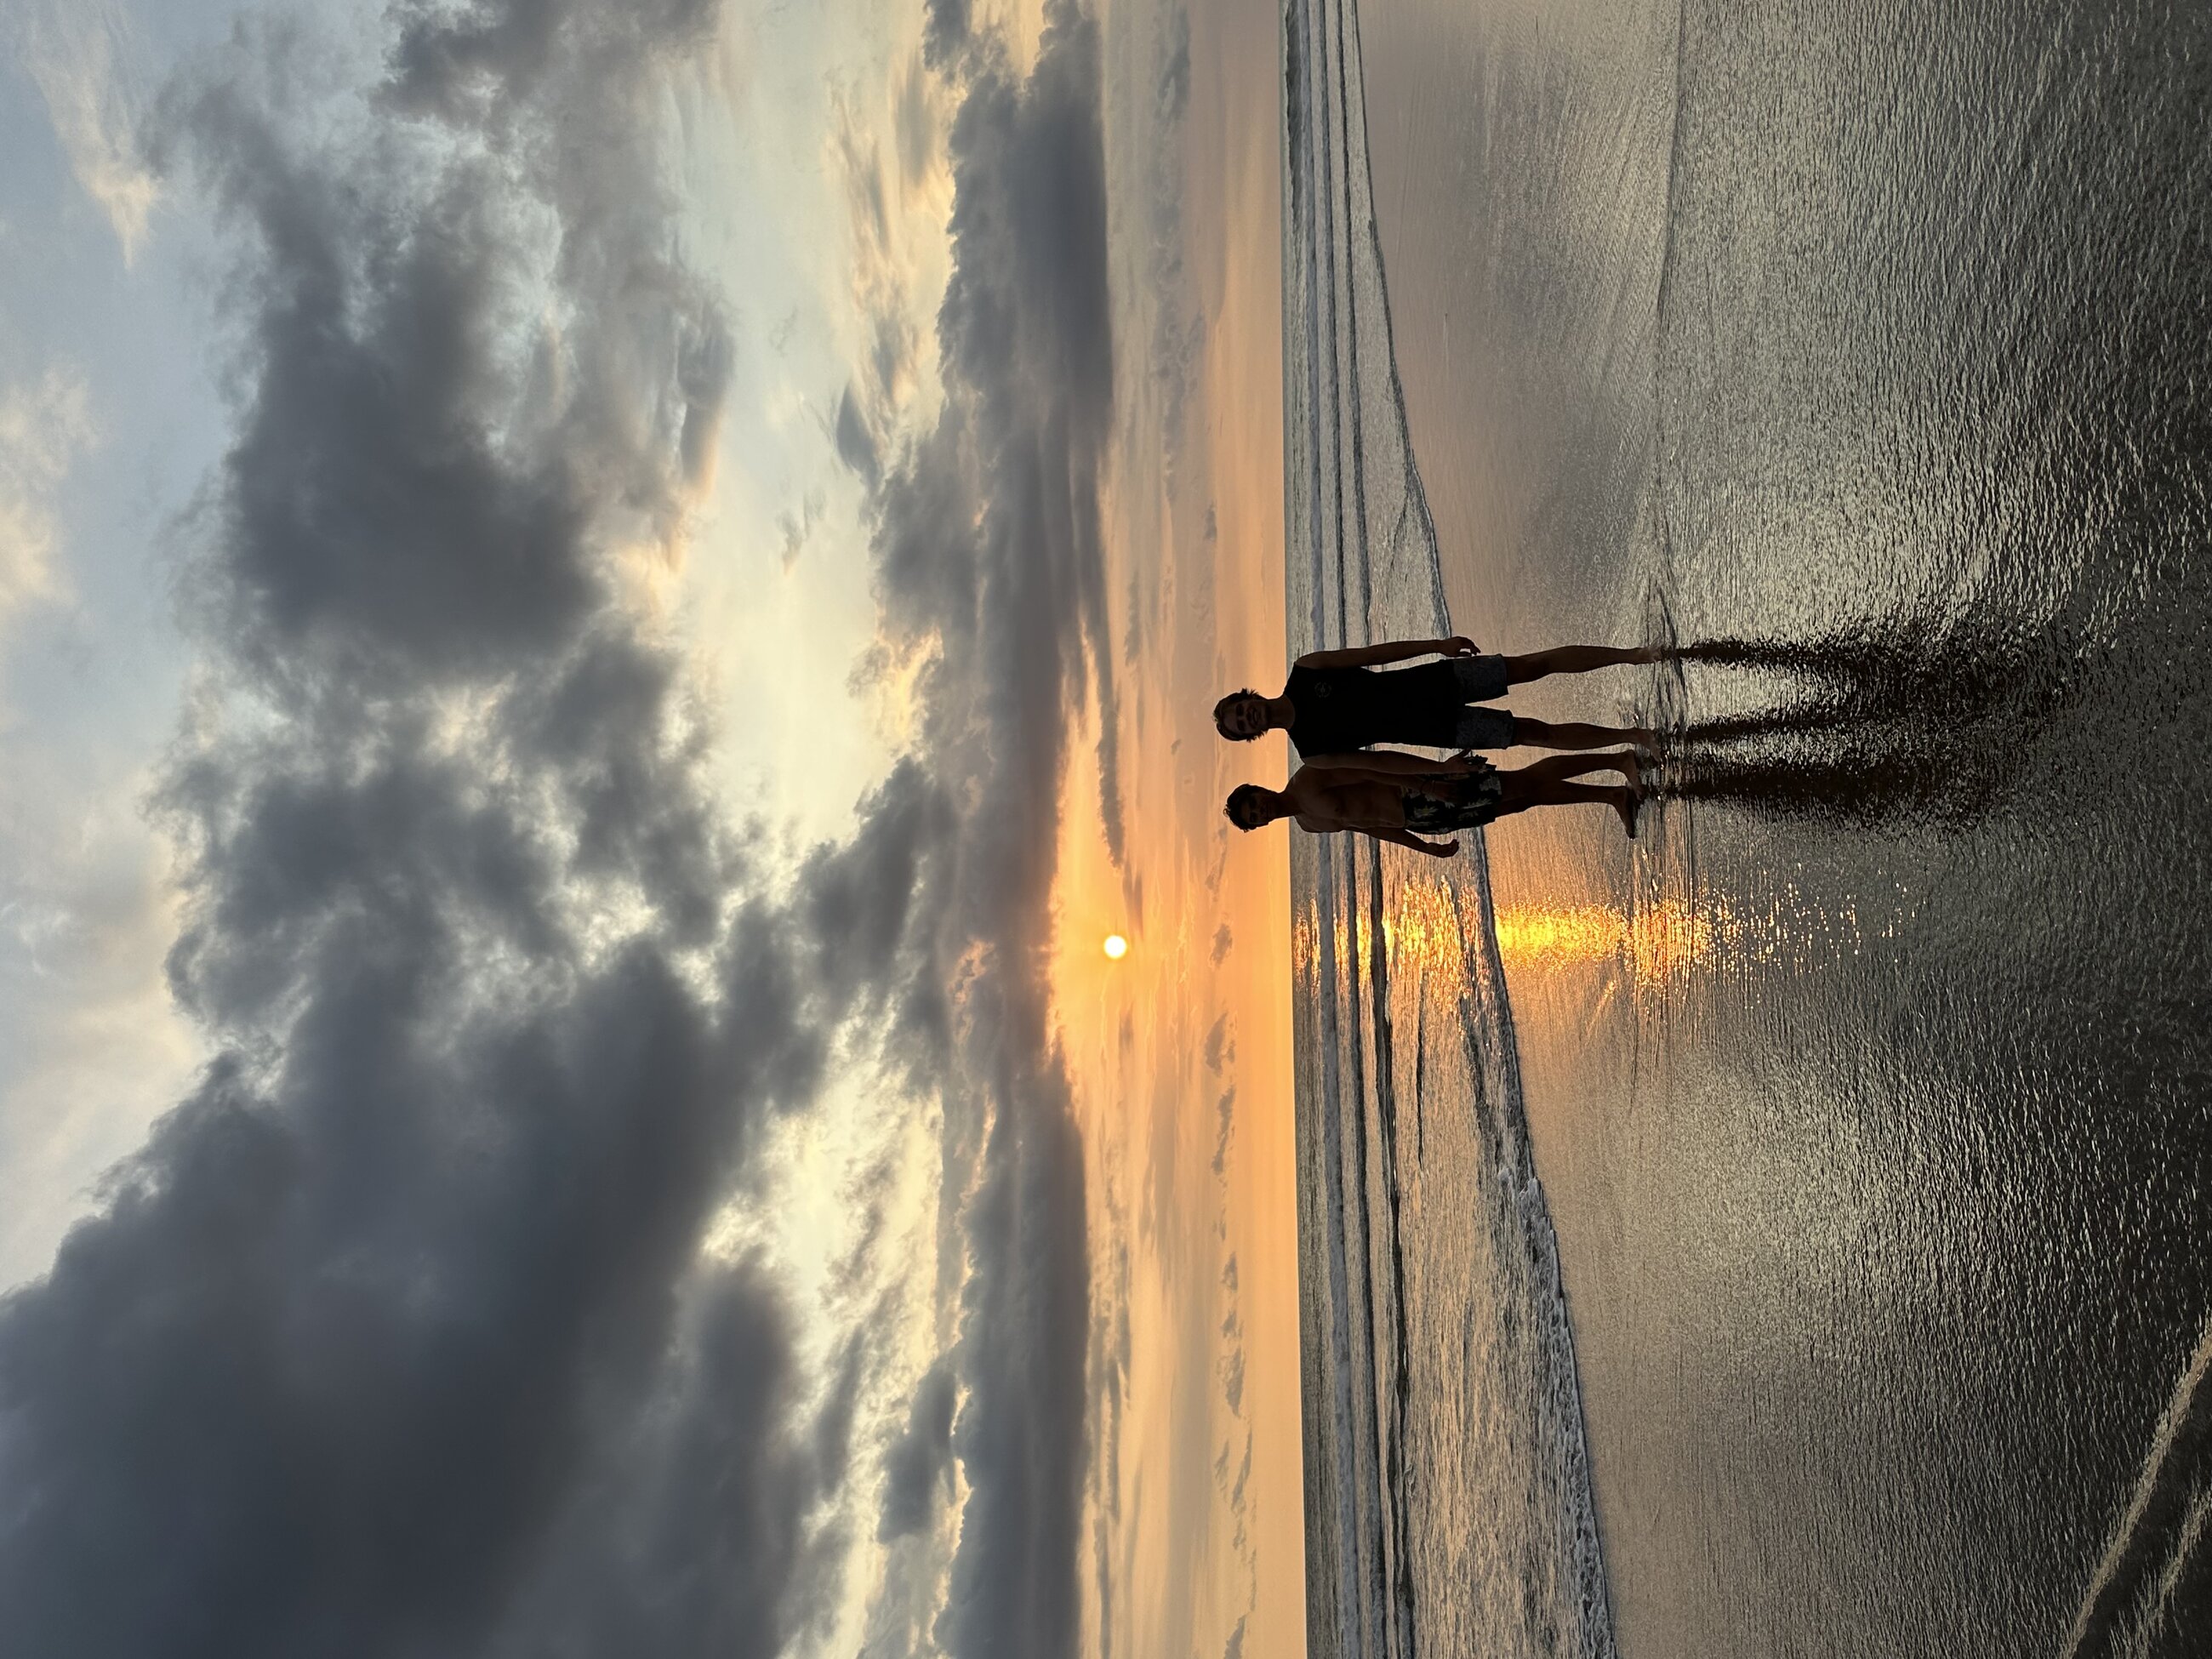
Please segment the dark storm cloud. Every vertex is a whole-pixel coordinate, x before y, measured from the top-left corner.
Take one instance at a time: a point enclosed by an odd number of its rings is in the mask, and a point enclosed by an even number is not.
[[[987,656],[962,668],[997,705],[984,712],[1000,747],[991,760],[1025,778],[1056,778],[1069,702],[1093,694],[1102,715],[1098,761],[1103,826],[1117,863],[1123,841],[1099,497],[1113,407],[1113,332],[1108,280],[1106,195],[1096,26],[1071,3],[1053,3],[1030,76],[1017,82],[994,52],[979,52],[947,137],[956,192],[950,222],[954,264],[938,321],[941,368],[954,397],[935,436],[908,471],[928,500],[885,500],[884,520],[893,528],[881,562],[890,625],[979,643]]]
[[[692,1286],[653,1388],[631,1417],[604,1438],[560,1524],[538,1550],[489,1647],[504,1659],[594,1659],[608,1654],[712,1654],[760,1659],[784,1651],[796,1620],[833,1580],[838,1539],[809,1532],[805,1522],[820,1492],[823,1473],[782,1431],[791,1410],[792,1359],[774,1287],[747,1266]],[[849,1384],[840,1384],[830,1402],[849,1401]]]
[[[833,1021],[867,992],[848,955],[760,896],[702,779],[703,740],[672,660],[608,595],[609,549],[675,530],[708,465],[732,349],[715,305],[678,260],[648,130],[661,71],[711,27],[709,3],[516,0],[399,11],[386,82],[365,99],[331,98],[301,34],[253,35],[165,104],[162,154],[206,189],[234,237],[235,435],[202,521],[194,607],[224,709],[185,740],[163,799],[189,854],[187,911],[172,978],[218,1057],[60,1250],[50,1276],[0,1303],[0,1615],[10,1650],[47,1656],[776,1652],[834,1584],[835,1537],[818,1517],[849,1438],[849,1363],[811,1425],[776,1287],[756,1267],[701,1267],[699,1237],[765,1119],[811,1097]],[[870,842],[817,858],[811,878],[823,915],[878,943],[898,932],[899,799],[885,793]]]
[[[818,851],[802,872],[798,915],[816,944],[816,969],[840,1006],[859,1007],[874,1017],[881,1048],[898,1067],[927,1086],[942,1079],[950,1058],[953,1012],[938,945],[944,937],[957,851],[957,815],[942,782],[915,759],[907,759],[860,805],[860,828],[851,843]]]
[[[971,0],[922,0],[925,16],[924,46],[925,59],[933,67],[949,67],[970,41]]]
[[[958,985],[945,1072],[947,1186],[972,1189],[957,1258],[958,1412],[949,1435],[968,1487],[937,1644],[951,1654],[1069,1654],[1080,1624],[1077,1559],[1087,1440],[1087,1345],[1091,1326],[1084,1157],[1065,1066],[1053,1040],[1046,968],[1060,793],[1072,722],[1087,701],[1103,714],[1100,785],[1117,858],[1120,836],[1100,496],[1115,398],[1096,27],[1071,3],[1052,4],[1032,72],[1017,78],[998,42],[969,36],[963,8],[940,4],[931,11],[932,62],[951,66],[948,41],[960,41],[946,149],[953,173],[952,270],[938,324],[946,397],[940,419],[888,463],[874,499],[877,572],[887,657],[922,662],[916,781],[887,794],[872,816],[906,826],[884,838],[888,850],[922,835],[939,846],[905,928],[932,941],[931,977]],[[933,1395],[895,1451],[882,1528],[888,1537],[920,1525],[934,1485]],[[937,805],[925,823],[907,801],[926,777]]]
[[[950,1496],[949,1475],[952,1449],[951,1436],[957,1384],[950,1368],[940,1364],[924,1376],[911,1402],[908,1424],[885,1455],[885,1492],[878,1536],[887,1540],[912,1534],[927,1526],[939,1496]]]
[[[431,0],[398,0],[392,9],[398,25],[386,94],[403,107],[433,111],[451,119],[477,118],[548,94],[548,80],[562,76],[573,91],[576,69],[628,76],[649,60],[702,45],[713,35],[722,0],[630,0],[616,6],[582,0],[479,0],[457,7]]]

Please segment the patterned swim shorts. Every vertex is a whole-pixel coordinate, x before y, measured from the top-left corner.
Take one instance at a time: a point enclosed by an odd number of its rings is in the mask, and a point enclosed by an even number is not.
[[[1418,787],[1409,782],[1401,791],[1407,828],[1419,834],[1438,834],[1478,827],[1493,821],[1503,799],[1503,779],[1494,768],[1478,759],[1475,771],[1463,777],[1420,779]]]

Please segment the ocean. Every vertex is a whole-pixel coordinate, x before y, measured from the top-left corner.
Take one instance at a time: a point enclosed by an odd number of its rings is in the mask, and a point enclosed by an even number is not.
[[[1519,713],[1654,723],[1670,742],[1637,843],[1595,808],[1506,822],[1447,866],[1338,838],[1291,838],[1310,1651],[1330,1655],[2176,1655],[2209,1651],[2212,1290],[2212,13],[2192,5],[1535,4],[1288,1],[1284,9],[1284,325],[1289,648],[1465,631],[1490,650],[1648,641],[1679,648],[1668,664],[1515,691]]]

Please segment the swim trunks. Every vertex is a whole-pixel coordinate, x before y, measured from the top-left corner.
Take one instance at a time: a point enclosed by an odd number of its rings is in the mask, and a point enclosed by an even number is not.
[[[1504,710],[1471,704],[1459,708],[1451,747],[1456,750],[1502,750],[1516,746],[1515,717]]]
[[[1288,735],[1302,757],[1352,752],[1379,742],[1438,748],[1510,747],[1512,718],[1500,710],[1468,710],[1466,704],[1497,697],[1507,689],[1504,658],[1493,655],[1445,659],[1401,669],[1293,667],[1284,688],[1296,714]]]
[[[1502,803],[1503,782],[1500,774],[1486,762],[1474,761],[1475,771],[1464,777],[1423,779],[1418,789],[1409,783],[1401,792],[1407,829],[1420,834],[1440,834],[1479,827],[1493,821]]]

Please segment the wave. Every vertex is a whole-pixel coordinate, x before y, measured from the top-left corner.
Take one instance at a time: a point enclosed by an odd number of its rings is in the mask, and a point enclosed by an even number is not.
[[[1293,836],[1292,871],[1309,1653],[1411,1659],[1424,1652],[1611,1656],[1614,1645],[1571,1338],[1552,1223],[1529,1147],[1486,863],[1479,839],[1459,860],[1415,869],[1364,839]],[[1451,633],[1436,535],[1409,440],[1370,190],[1357,8],[1352,0],[1287,0],[1283,17],[1286,579],[1290,654],[1344,643]]]
[[[2207,1613],[2212,1613],[2212,1549],[2208,1549],[2208,1523],[2212,1523],[2212,1391],[2202,1386],[2212,1364],[2212,1324],[2208,1324],[2183,1371],[2157,1427],[2129,1507],[2119,1518],[2104,1557],[2087,1590],[2064,1650],[2066,1659],[2175,1659],[2201,1650]]]

